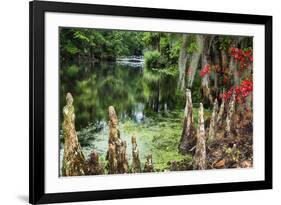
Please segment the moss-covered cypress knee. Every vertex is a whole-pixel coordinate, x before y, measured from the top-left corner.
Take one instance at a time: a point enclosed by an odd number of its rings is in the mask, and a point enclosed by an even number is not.
[[[136,137],[134,136],[133,135],[131,139],[132,145],[132,172],[135,173],[140,173],[141,171],[141,163],[139,157],[139,150],[137,144]]]
[[[152,159],[152,154],[149,154],[146,159],[145,165],[144,168],[144,172],[154,172],[153,160]]]
[[[77,176],[84,175],[86,171],[85,160],[83,153],[82,153],[75,128],[75,115],[73,103],[73,98],[71,94],[67,92],[66,99],[67,105],[63,108],[63,112],[64,120],[62,126],[63,126],[64,146],[64,153],[62,171],[62,175],[65,176]]]

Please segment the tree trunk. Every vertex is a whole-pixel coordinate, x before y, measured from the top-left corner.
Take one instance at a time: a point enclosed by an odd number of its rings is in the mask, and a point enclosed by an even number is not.
[[[225,70],[227,67],[227,56],[225,50],[222,49],[221,52],[221,60],[222,64],[221,62],[222,70]]]
[[[218,104],[217,99],[215,99],[214,106],[213,105],[213,110],[211,118],[209,131],[208,138],[208,143],[212,143],[216,136],[216,124],[217,118],[218,108]]]
[[[183,129],[179,146],[179,152],[183,154],[187,154],[195,145],[196,141],[195,133],[195,129],[193,123],[193,115],[192,111],[193,109],[191,95],[191,91],[188,89],[186,89],[186,103],[184,113],[184,120]]]
[[[179,57],[178,63],[179,69],[179,78],[178,85],[181,90],[184,90],[185,86],[185,79],[186,69],[187,55],[188,37],[190,37],[186,34],[183,34],[182,39],[183,37],[183,41],[182,43],[180,52]]]
[[[90,61],[95,61],[94,51],[94,47],[92,46],[91,45],[90,52]]]
[[[235,109],[235,94],[233,94],[230,102],[229,103],[227,115],[226,122],[226,129],[225,127],[227,137],[231,137],[232,135],[233,120],[233,116]]]
[[[231,56],[229,66],[230,71],[234,78],[233,77],[234,81],[234,86],[236,86],[234,87],[239,86],[239,78],[237,69],[238,65],[237,60],[236,62],[233,56]]]
[[[234,80],[234,87],[239,86],[240,82],[240,78],[238,70],[239,69],[238,66],[239,66],[237,60],[232,56],[231,55],[229,66],[230,72],[232,73]],[[233,45],[234,47],[238,47],[241,44],[243,44],[243,39],[246,39],[243,37],[241,37],[235,40],[234,41]]]
[[[218,115],[216,122],[217,126],[217,127],[221,127],[223,123],[223,117],[225,106],[225,101],[223,97],[222,101]]]
[[[188,69],[188,88],[192,88],[193,83],[196,71],[198,67],[199,60],[203,50],[204,40],[203,35],[196,35],[196,41],[197,49],[194,51],[193,51],[191,59],[189,68]]]
[[[201,85],[203,97],[203,102],[205,102],[207,100],[208,103],[213,104],[213,98],[211,94],[211,91],[209,85],[210,79],[210,75],[208,72],[207,75],[206,73],[202,79],[201,84]],[[210,63],[211,62],[210,55],[210,47],[211,39],[207,38],[209,37],[204,37],[204,48],[202,56],[202,67],[204,67],[207,65],[211,66]]]
[[[215,95],[217,98],[219,93],[218,86],[218,75],[221,68],[220,53],[218,49],[216,48],[215,44],[212,44],[212,49],[214,53],[214,60],[215,68],[215,72],[212,73],[214,77],[214,89]]]

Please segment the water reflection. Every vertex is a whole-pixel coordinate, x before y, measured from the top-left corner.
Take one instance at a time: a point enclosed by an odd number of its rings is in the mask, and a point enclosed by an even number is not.
[[[109,62],[103,62],[95,64],[91,63],[80,65],[69,65],[65,66],[60,69],[60,111],[65,104],[65,94],[69,92],[73,93],[76,116],[76,123],[77,131],[91,123],[102,126],[108,119],[108,106],[113,105],[117,110],[119,119],[122,121],[129,119],[141,124],[146,118],[156,113],[163,113],[183,105],[178,104],[181,100],[177,100],[176,89],[176,77],[157,72],[144,69],[142,60],[137,61],[119,60],[115,63]]]

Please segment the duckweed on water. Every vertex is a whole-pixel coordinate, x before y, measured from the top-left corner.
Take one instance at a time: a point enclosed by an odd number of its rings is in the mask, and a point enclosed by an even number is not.
[[[127,142],[127,154],[130,165],[132,161],[131,149],[132,151],[131,142],[131,136],[134,135],[137,137],[137,142],[140,153],[140,159],[143,168],[147,154],[152,153],[154,167],[156,171],[163,171],[168,169],[168,163],[172,161],[180,161],[182,160],[191,161],[193,156],[189,155],[184,156],[178,152],[178,145],[181,136],[183,123],[183,110],[177,110],[179,111],[168,112],[161,114],[155,114],[148,118],[147,116],[141,123],[131,120],[119,121],[119,129],[121,134],[121,138]],[[96,149],[100,156],[101,161],[104,161],[108,146],[108,125],[105,123],[98,127],[94,124],[92,124],[83,129],[78,132],[80,141],[81,141],[82,150],[85,156],[88,157],[92,150]],[[198,109],[194,107],[193,111],[195,124],[197,124]],[[207,109],[205,112],[206,119],[211,114]]]
[[[120,128],[126,133],[132,133],[136,135],[140,145],[139,146],[141,158],[142,163],[144,163],[146,154],[152,153],[153,157],[154,168],[157,170],[162,170],[167,168],[167,162],[173,160],[180,160],[185,158],[184,156],[178,153],[178,148],[177,148],[180,138],[182,130],[181,116],[180,112],[174,112],[169,116],[164,117],[156,116],[152,117],[154,118],[147,119],[145,123],[138,125],[131,121],[126,122],[121,124]]]

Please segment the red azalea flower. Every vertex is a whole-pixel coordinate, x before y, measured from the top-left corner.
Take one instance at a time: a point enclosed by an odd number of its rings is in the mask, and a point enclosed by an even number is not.
[[[223,100],[229,100],[233,94],[234,92],[235,94],[235,101],[238,103],[243,103],[245,102],[245,98],[253,91],[253,84],[252,80],[245,80],[241,82],[240,86],[238,86],[234,88],[232,87],[227,91],[221,94],[220,97],[225,99]]]
[[[210,72],[210,65],[208,64],[206,64],[204,68],[200,71],[200,77],[204,77],[206,74]]]
[[[251,63],[253,60],[252,53],[252,49],[247,49],[249,50],[244,51],[241,49],[237,49],[239,48],[232,47],[231,49],[230,47],[230,51],[231,57],[232,55],[237,63],[238,61],[243,64],[247,63],[246,56],[247,58]],[[244,65],[243,67],[245,67]]]
[[[253,61],[253,56],[249,56],[249,59],[252,63]]]
[[[251,55],[252,51],[250,48],[248,51],[247,49],[244,53],[245,56],[249,57]]]

